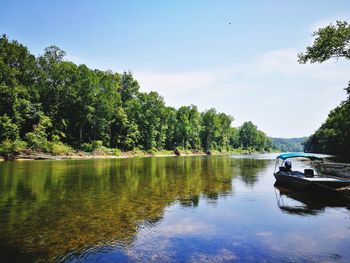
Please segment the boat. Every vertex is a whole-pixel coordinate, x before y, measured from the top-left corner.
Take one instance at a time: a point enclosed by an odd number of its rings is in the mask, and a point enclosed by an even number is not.
[[[323,163],[323,158],[313,154],[307,153],[284,153],[277,156],[276,161],[274,176],[277,182],[283,184],[299,189],[309,189],[327,191],[331,192],[348,186],[350,185],[350,180],[345,179],[333,176],[321,175],[317,175],[313,169],[309,168],[305,169],[302,171],[297,171],[292,170],[292,165],[289,159],[295,158],[304,160],[306,159],[314,161],[322,161]]]

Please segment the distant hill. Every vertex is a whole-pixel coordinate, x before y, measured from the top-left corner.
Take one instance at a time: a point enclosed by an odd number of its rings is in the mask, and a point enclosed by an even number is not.
[[[303,152],[303,144],[302,144],[307,138],[308,137],[304,137],[300,138],[271,138],[272,142],[274,148],[282,152]]]

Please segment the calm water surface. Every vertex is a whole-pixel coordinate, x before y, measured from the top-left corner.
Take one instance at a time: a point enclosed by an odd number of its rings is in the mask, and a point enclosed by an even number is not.
[[[350,204],[341,200],[320,199],[294,193],[286,189],[274,186],[274,155],[260,155],[243,159],[239,156],[209,157],[192,157],[142,158],[109,160],[0,162],[0,262],[205,262],[350,262]],[[304,162],[294,165],[305,166]]]

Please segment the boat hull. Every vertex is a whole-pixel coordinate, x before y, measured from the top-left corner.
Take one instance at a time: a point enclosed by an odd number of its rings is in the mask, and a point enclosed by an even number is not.
[[[303,176],[295,176],[283,173],[275,173],[274,175],[277,181],[277,182],[285,184],[295,188],[301,189],[306,188],[311,186],[316,187],[324,187],[334,189],[342,188],[350,185],[350,180],[340,179],[342,178],[326,177],[311,177],[311,178]]]
[[[307,180],[304,180],[304,178],[293,176],[283,174],[275,173],[274,175],[276,179],[276,181],[282,184],[286,184],[287,185],[295,188],[302,189],[309,187],[311,184],[311,182]]]

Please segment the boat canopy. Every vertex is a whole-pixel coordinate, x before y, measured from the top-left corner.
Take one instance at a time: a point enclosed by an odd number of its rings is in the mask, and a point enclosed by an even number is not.
[[[284,160],[290,158],[295,158],[300,157],[307,158],[313,160],[322,160],[322,158],[317,156],[313,154],[307,153],[284,153],[276,157],[279,159],[280,159]]]

